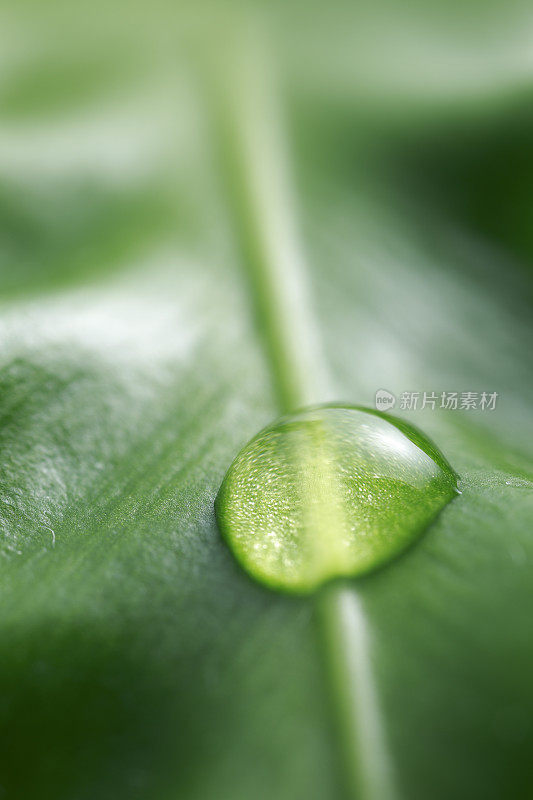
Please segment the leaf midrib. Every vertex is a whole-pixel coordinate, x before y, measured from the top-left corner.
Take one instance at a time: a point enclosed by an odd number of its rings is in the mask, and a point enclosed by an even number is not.
[[[328,366],[321,360],[321,349],[309,299],[303,250],[295,218],[282,220],[276,210],[282,207],[288,215],[292,211],[286,149],[279,133],[282,127],[279,102],[272,84],[267,85],[267,74],[272,75],[272,65],[265,60],[264,42],[257,59],[258,48],[247,42],[241,53],[240,71],[229,70],[222,85],[225,104],[220,114],[220,97],[214,100],[219,109],[220,139],[224,142],[225,178],[251,306],[255,313],[273,386],[277,389],[279,413],[287,413],[300,407],[324,401],[332,396],[332,388],[326,378]],[[353,586],[344,581],[314,595],[319,645],[325,652],[332,684],[330,688],[337,718],[345,765],[345,782],[350,796],[371,800],[391,800],[398,795],[392,780],[381,715],[372,673],[366,619],[360,600]],[[258,174],[275,173],[270,187],[256,180]],[[258,173],[257,162],[266,158],[268,164]],[[267,153],[262,145],[266,139],[270,145]],[[311,379],[310,372],[321,377],[319,381]],[[247,57],[249,46],[255,58]],[[276,220],[282,223],[280,229],[273,224]]]

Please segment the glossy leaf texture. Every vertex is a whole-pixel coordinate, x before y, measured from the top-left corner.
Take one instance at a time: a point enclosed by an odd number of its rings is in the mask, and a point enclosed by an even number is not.
[[[4,122],[0,160],[1,270],[0,434],[1,444],[0,785],[8,798],[168,800],[341,799],[345,790],[313,600],[279,595],[256,584],[236,565],[215,524],[213,503],[224,474],[240,447],[281,412],[268,352],[272,326],[258,326],[230,193],[217,168],[216,139],[188,43],[192,28],[209,26],[206,47],[226,30],[212,7],[188,12],[92,6],[85,20],[52,4],[26,4],[5,14],[6,43],[0,105]],[[462,494],[447,506],[414,548],[356,585],[368,621],[373,669],[397,795],[410,799],[528,797],[533,708],[531,616],[532,602],[531,257],[528,217],[532,162],[524,131],[530,132],[528,58],[521,58],[525,8],[453,4],[428,17],[416,4],[357,14],[339,3],[324,25],[324,12],[277,6],[269,8],[281,81],[312,320],[330,376],[316,400],[373,405],[375,392],[495,391],[500,395],[495,411],[395,410],[433,439],[460,476]],[[382,56],[391,40],[397,43],[388,63]]]

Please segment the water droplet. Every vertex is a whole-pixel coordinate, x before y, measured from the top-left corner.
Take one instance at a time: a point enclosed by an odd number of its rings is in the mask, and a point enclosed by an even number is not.
[[[241,451],[228,470],[216,500],[217,519],[222,533],[238,561],[253,577],[273,588],[303,593],[312,591],[332,578],[362,575],[389,561],[420,536],[437,514],[457,493],[457,477],[441,453],[421,432],[401,420],[373,410],[343,405],[330,405],[309,408],[282,418],[260,432]]]

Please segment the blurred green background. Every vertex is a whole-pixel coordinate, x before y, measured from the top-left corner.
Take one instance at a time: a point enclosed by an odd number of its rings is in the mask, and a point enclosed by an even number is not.
[[[177,800],[335,800],[351,796],[329,692],[324,643],[317,634],[313,601],[276,595],[254,584],[234,563],[216,529],[212,503],[225,471],[240,447],[281,411],[279,353],[292,342],[301,368],[314,379],[313,400],[373,404],[376,390],[498,392],[496,411],[399,411],[433,438],[461,476],[463,495],[448,506],[418,546],[385,570],[357,583],[371,642],[370,658],[396,796],[405,800],[532,797],[533,687],[531,336],[533,224],[533,12],[525,2],[404,3],[235,3],[67,4],[21,1],[0,10],[0,290],[0,797],[9,800]],[[298,289],[290,295],[295,260]],[[261,258],[273,271],[265,283]]]

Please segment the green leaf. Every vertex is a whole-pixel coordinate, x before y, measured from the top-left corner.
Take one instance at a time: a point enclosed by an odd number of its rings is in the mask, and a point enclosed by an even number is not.
[[[276,129],[276,85],[222,95],[229,117],[211,112],[212,99],[180,44],[198,19],[139,11],[131,26],[100,8],[97,24],[60,23],[56,8],[30,5],[30,16],[10,12],[0,108],[7,114],[0,165],[2,218],[0,355],[1,531],[0,784],[7,798],[181,798],[225,800],[364,797],[447,798],[527,797],[532,736],[531,543],[532,473],[529,354],[531,350],[528,193],[531,163],[524,146],[524,78],[513,59],[518,33],[500,36],[500,17],[489,3],[482,25],[501,45],[504,85],[473,70],[466,85],[428,71],[429,92],[420,91],[415,69],[401,74],[363,49],[341,47],[316,13],[298,41],[289,27],[291,11],[273,13],[275,31],[287,24],[292,50],[276,39],[287,130]],[[498,392],[495,411],[399,411],[431,437],[460,476],[462,495],[447,506],[416,545],[386,568],[315,600],[281,596],[256,584],[238,567],[216,528],[213,502],[229,463],[249,438],[296,401],[343,401],[371,406],[380,387],[393,392]],[[353,30],[353,17],[339,5],[332,33]],[[469,7],[438,12],[444,20],[479,20]],[[521,167],[509,192],[505,165],[512,153]],[[326,58],[320,82],[313,61],[318,37]],[[363,42],[376,21],[368,10],[359,36]],[[476,64],[490,64],[490,45],[476,50]],[[403,29],[414,28],[420,12],[410,5]],[[219,173],[217,147],[225,139],[226,172]],[[390,41],[394,19],[380,28],[382,41]],[[427,23],[438,38],[441,17]],[[404,99],[389,114],[391,96]]]

